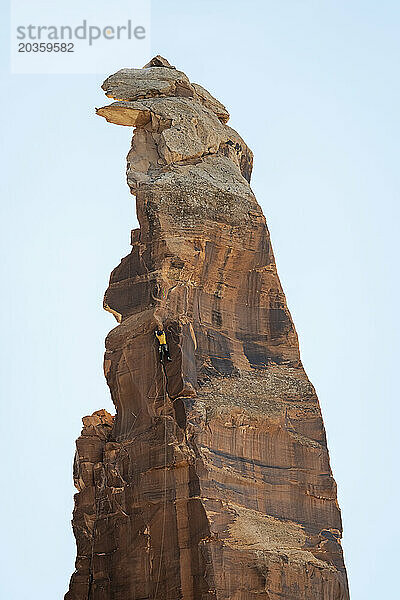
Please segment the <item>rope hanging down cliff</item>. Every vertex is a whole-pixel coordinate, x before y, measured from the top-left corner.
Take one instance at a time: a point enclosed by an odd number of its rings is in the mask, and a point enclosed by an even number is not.
[[[163,408],[164,430],[164,490],[163,509],[162,530],[160,550],[160,555],[158,572],[156,585],[154,595],[154,600],[157,600],[157,596],[158,592],[161,574],[161,568],[163,559],[165,535],[166,513],[167,491],[167,417],[165,413],[167,393],[167,375],[164,363],[161,361],[163,377]]]

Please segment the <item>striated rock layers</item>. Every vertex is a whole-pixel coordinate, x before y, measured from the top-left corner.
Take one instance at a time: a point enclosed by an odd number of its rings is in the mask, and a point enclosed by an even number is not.
[[[252,152],[227,122],[229,114],[220,102],[161,57],[155,57],[144,69],[124,69],[109,77],[101,87],[115,102],[96,111],[109,122],[135,128],[127,162],[127,182],[135,197],[140,228],[132,231],[132,250],[112,273],[103,304],[120,322],[106,338],[105,373],[116,410],[115,418],[103,410],[83,419],[84,426],[77,444],[74,477],[76,488],[73,527],[77,543],[77,559],[66,600],[279,600],[343,600],[349,597],[340,541],[342,526],[317,396],[301,365],[297,336],[278,277],[265,218],[251,190]],[[155,328],[164,327],[173,361],[163,367],[159,362]]]

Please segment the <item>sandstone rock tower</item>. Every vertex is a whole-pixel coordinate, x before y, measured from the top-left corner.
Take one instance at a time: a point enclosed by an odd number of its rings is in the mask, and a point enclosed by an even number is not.
[[[230,115],[221,103],[158,55],[144,69],[124,69],[106,79],[102,88],[115,102],[96,111],[109,122],[135,128],[127,162],[127,181],[136,203],[140,228],[132,231],[132,250],[113,271],[103,304],[120,322],[106,338],[105,373],[117,414],[113,417],[103,410],[83,419],[84,426],[77,444],[74,477],[76,488],[73,527],[77,544],[77,560],[65,600],[346,600],[349,594],[340,541],[341,521],[318,400],[301,364],[296,333],[279,280],[265,219],[249,185],[252,168],[252,153],[238,134],[226,124]],[[153,330],[161,326],[165,329],[173,362],[161,366]]]

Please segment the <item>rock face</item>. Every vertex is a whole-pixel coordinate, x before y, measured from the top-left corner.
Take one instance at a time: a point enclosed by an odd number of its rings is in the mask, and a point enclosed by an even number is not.
[[[120,322],[106,338],[105,373],[116,410],[115,418],[103,410],[83,419],[84,426],[78,442],[73,479],[77,488],[73,524],[77,545],[77,559],[66,600],[264,600],[345,600],[349,596],[340,540],[342,527],[318,399],[301,363],[297,336],[278,277],[265,218],[251,190],[252,152],[229,125],[227,108],[161,57],[155,57],[144,69],[124,69],[109,77],[101,87],[115,102],[96,111],[110,122],[135,128],[127,162],[127,182],[135,197],[140,228],[132,231],[132,250],[112,273],[103,304]],[[172,361],[161,366],[154,331],[158,326],[166,330]]]

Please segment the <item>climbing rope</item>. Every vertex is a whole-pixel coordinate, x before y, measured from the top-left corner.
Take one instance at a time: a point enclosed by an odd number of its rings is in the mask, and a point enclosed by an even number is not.
[[[162,383],[162,395],[163,399],[162,406],[162,416],[164,423],[164,438],[163,442],[164,450],[164,462],[163,469],[164,473],[163,492],[163,505],[162,528],[160,550],[160,554],[156,584],[153,600],[157,600],[158,593],[161,579],[161,571],[163,563],[165,542],[166,517],[167,501],[167,417],[166,413],[167,403],[167,376],[164,363],[161,363]],[[152,387],[155,386],[155,394],[154,399],[159,398],[158,381],[157,373],[149,387],[146,395],[149,400],[154,398],[150,394]],[[124,436],[125,440],[129,438],[138,419],[143,410],[143,406],[139,411],[137,415],[133,415],[134,419],[128,432]],[[126,453],[126,446],[134,443],[135,438],[125,445],[123,439],[120,444],[123,444],[119,450],[114,464],[116,465],[121,452],[124,450]],[[155,358],[158,364],[158,356]],[[123,513],[122,507],[118,507]]]
[[[166,391],[167,383],[167,377],[165,369],[165,365],[161,362],[163,377],[163,407],[164,429],[164,490],[163,511],[162,530],[160,550],[159,568],[158,569],[157,581],[154,596],[154,600],[157,600],[157,596],[160,582],[163,557],[164,551],[165,531],[166,515],[167,493],[167,418],[165,413],[166,405],[166,399],[167,395]]]
[[[93,525],[92,537],[91,550],[91,555],[89,565],[89,572],[88,593],[87,600],[90,600],[92,589],[93,579],[94,581],[93,572],[94,548],[95,543],[96,529],[99,512],[100,498],[98,495],[96,498],[96,502],[95,519]],[[95,496],[97,487],[95,483]],[[104,459],[104,454],[103,457]]]

